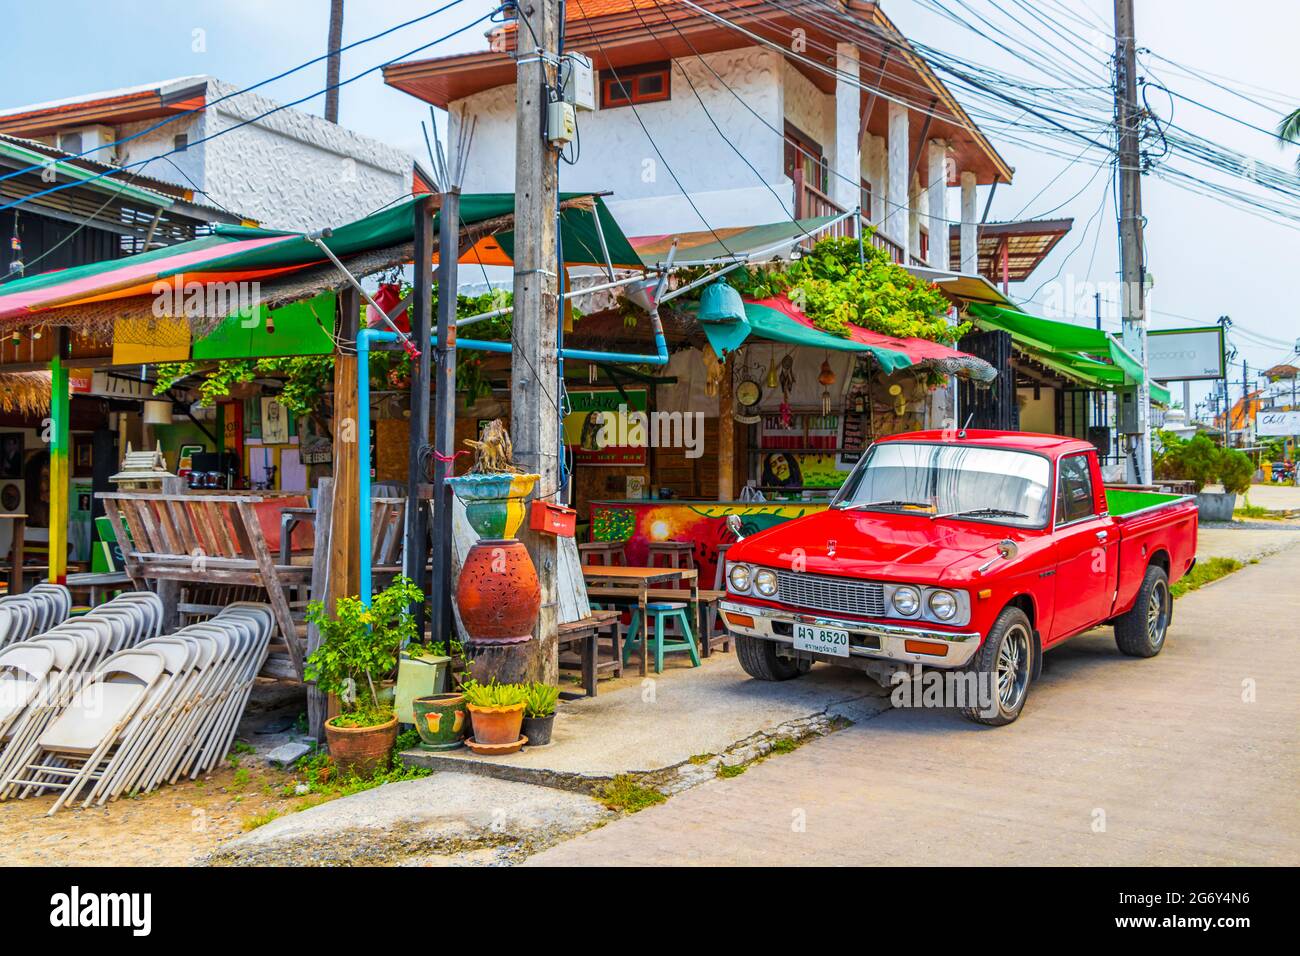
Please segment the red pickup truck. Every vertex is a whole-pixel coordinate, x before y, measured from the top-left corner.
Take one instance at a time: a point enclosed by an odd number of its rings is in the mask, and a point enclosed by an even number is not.
[[[1170,585],[1194,567],[1198,513],[1190,497],[1104,489],[1095,447],[1077,439],[1048,435],[972,430],[906,433],[879,440],[859,461],[827,511],[772,527],[732,545],[726,557],[727,592],[719,607],[746,673],[763,680],[790,680],[820,661],[861,669],[886,686],[901,682],[900,671],[938,668],[988,688],[978,702],[961,701],[963,714],[977,722],[1000,726],[1015,721],[1041,668],[1043,652],[1100,624],[1113,624],[1119,651],[1148,658],[1161,651],[1172,615]]]

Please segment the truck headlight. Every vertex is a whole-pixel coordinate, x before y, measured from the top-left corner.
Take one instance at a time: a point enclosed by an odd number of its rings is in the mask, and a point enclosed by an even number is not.
[[[958,613],[959,607],[957,599],[950,591],[936,590],[931,592],[928,598],[929,609],[936,618],[945,622],[953,620]]]
[[[915,587],[903,586],[895,589],[892,599],[893,608],[899,614],[906,617],[912,617],[919,613],[921,606],[921,598],[920,593]]]
[[[739,593],[745,593],[749,591],[752,575],[752,569],[746,564],[737,563],[732,565],[728,573],[728,578],[731,589]]]
[[[778,590],[778,582],[777,575],[770,569],[763,568],[756,571],[753,576],[754,589],[760,594],[766,597],[775,596]]]

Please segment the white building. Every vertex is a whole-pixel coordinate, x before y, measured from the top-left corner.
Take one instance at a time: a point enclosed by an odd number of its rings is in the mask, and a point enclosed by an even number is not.
[[[661,6],[651,0],[586,0],[567,4],[566,49],[588,54],[597,68],[596,111],[579,113],[580,141],[567,151],[577,164],[561,164],[561,190],[611,190],[607,202],[627,233],[637,235],[750,225],[862,208],[864,221],[879,228],[878,240],[900,261],[978,272],[976,186],[1011,182],[1012,171],[918,54],[874,3],[846,0],[838,6],[800,0],[778,4],[753,0],[713,0]],[[489,36],[489,51],[395,64],[385,69],[386,83],[451,112],[453,131],[463,115],[477,120],[465,191],[514,191],[516,29],[512,24]],[[959,261],[949,263],[949,222],[969,223],[961,232]],[[692,7],[716,12],[727,24]]]
[[[262,116],[279,105],[252,92],[231,96],[237,88],[209,76],[191,76],[130,88],[94,93],[69,99],[0,110],[0,132],[35,139],[75,154],[105,146],[89,156],[191,189],[197,201],[230,210],[270,228],[304,230],[345,223],[364,216],[412,190],[414,162],[409,155],[386,144],[355,133],[319,117],[290,108]],[[151,130],[128,142],[107,146],[144,130]]]

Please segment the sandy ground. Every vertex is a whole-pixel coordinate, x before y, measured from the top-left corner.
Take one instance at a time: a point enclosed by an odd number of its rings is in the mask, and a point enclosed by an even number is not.
[[[237,755],[237,766],[227,761],[206,777],[159,788],[150,793],[83,810],[71,804],[50,817],[45,816],[57,797],[52,795],[0,802],[0,866],[49,865],[163,866],[191,864],[244,831],[245,821],[270,813],[287,813],[322,801],[318,795],[282,798],[279,791],[294,777],[289,772],[268,766],[262,754],[287,739],[298,712],[305,708],[302,691],[266,683],[256,689],[237,738],[259,751]]]

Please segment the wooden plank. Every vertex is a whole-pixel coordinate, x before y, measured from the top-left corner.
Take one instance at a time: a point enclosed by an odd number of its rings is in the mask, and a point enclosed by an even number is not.
[[[325,601],[329,580],[329,531],[332,521],[334,478],[323,478],[316,489],[317,509],[314,522],[313,563],[310,596],[311,601]],[[320,741],[324,741],[324,725],[327,709],[327,695],[311,682],[307,695],[308,733]],[[313,624],[308,624],[304,652],[308,658],[320,645],[321,637],[319,629]]]
[[[561,626],[587,618],[592,614],[584,582],[578,548],[575,539],[566,537],[558,540],[557,545],[559,565],[557,580],[558,622]]]
[[[359,528],[359,490],[358,439],[367,440],[369,436],[358,436],[356,432],[358,420],[357,395],[357,359],[350,355],[338,355],[335,360],[334,383],[334,406],[333,465],[334,485],[329,542],[329,578],[326,604],[331,610],[339,598],[359,594],[360,558],[357,548]],[[360,315],[360,298],[356,290],[347,287],[339,297],[340,319],[339,336],[345,340],[356,339]]]
[[[291,657],[297,675],[301,680],[303,667],[303,646],[296,633],[296,629],[280,577],[277,573],[255,512],[251,504],[240,501],[236,506],[245,532],[251,543],[253,553],[261,573],[273,614],[281,631],[281,636],[290,647]]]
[[[226,517],[226,513],[218,503],[205,499],[202,504],[202,508],[206,515],[209,524],[215,531],[218,547],[218,553],[224,556],[235,556],[237,552],[234,543]]]

